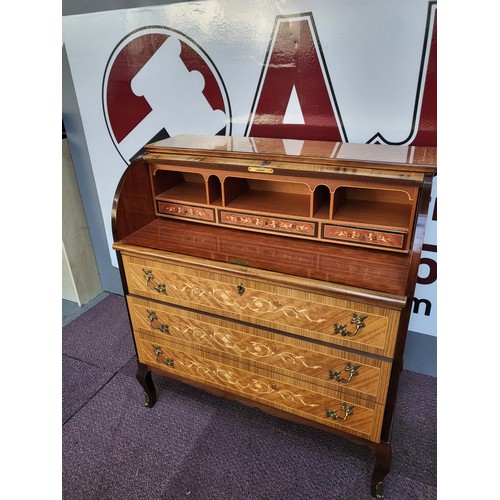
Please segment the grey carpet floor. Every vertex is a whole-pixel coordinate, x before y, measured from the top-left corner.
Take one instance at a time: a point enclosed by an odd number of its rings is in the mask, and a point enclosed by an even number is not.
[[[143,407],[143,390],[135,379],[135,356],[124,297],[111,294],[63,328],[62,448],[62,498],[68,500],[158,500],[162,499],[231,500],[368,500],[373,458],[369,449],[319,431],[272,417],[234,402],[223,400],[186,385],[153,375],[159,399],[152,409]],[[402,374],[393,437],[393,467],[385,482],[385,499],[437,499],[437,479],[436,378],[404,370]]]

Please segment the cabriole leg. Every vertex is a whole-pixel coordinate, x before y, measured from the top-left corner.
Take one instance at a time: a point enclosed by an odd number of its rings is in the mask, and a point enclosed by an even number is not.
[[[139,382],[145,391],[145,406],[149,408],[153,407],[156,402],[156,390],[152,378],[151,372],[147,365],[138,362],[138,367],[137,371],[136,378]]]
[[[390,443],[381,441],[374,449],[375,461],[375,465],[372,478],[371,491],[372,496],[378,499],[384,499],[384,480],[391,468],[392,452]]]

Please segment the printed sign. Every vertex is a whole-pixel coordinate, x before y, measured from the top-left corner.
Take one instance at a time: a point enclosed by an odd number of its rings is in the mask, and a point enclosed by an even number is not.
[[[161,6],[63,17],[63,36],[84,129],[112,261],[116,266],[116,254],[112,251],[111,208],[115,189],[126,167],[142,150],[146,143],[183,133],[283,138],[288,147],[296,147],[286,139],[316,139],[352,143],[375,143],[395,145],[436,145],[436,1],[362,0],[358,2],[297,0],[274,2],[258,0],[250,6],[241,0],[213,0],[205,2],[183,2]],[[432,209],[420,269],[410,329],[435,335],[436,242]]]
[[[110,136],[121,157],[127,164],[137,155],[145,144],[167,137],[185,133],[214,135],[218,133],[231,134],[231,116],[228,96],[220,75],[210,58],[194,41],[177,31],[161,27],[146,27],[133,32],[121,40],[111,55],[105,70],[103,85],[103,109]]]

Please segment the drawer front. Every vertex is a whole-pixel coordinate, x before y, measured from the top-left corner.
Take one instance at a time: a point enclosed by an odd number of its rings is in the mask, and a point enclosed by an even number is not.
[[[123,260],[130,293],[205,311],[223,316],[336,344],[350,347],[392,358],[399,317],[399,311],[347,301],[329,296],[300,291],[280,286],[274,286],[235,275],[226,275],[124,255]]]
[[[347,353],[320,345],[316,345],[309,341],[301,341],[222,320],[133,297],[127,297],[133,327],[136,331],[210,351],[217,356],[225,356],[231,359],[238,359],[317,385],[320,392],[333,390],[383,404],[385,400],[390,373],[391,363]]]
[[[265,231],[283,233],[313,237],[317,237],[318,233],[317,223],[308,221],[254,214],[241,213],[219,210],[219,219],[221,224],[237,227],[243,227],[255,229],[261,231]]]
[[[379,442],[383,411],[383,406],[366,404],[350,399],[346,401],[332,392],[330,396],[297,386],[294,380],[276,375],[272,378],[256,371],[248,371],[241,367],[231,366],[224,361],[208,359],[198,351],[171,346],[166,342],[158,342],[154,339],[149,339],[135,332],[140,361],[150,366],[160,368],[165,374],[173,373],[191,380],[204,383],[212,387],[230,392],[264,404],[364,438],[375,442]]]
[[[374,230],[355,227],[351,227],[323,224],[323,238],[328,239],[342,241],[355,242],[369,245],[393,248],[403,248],[405,240],[405,233],[385,232]]]
[[[215,222],[215,211],[209,208],[193,206],[170,202],[163,202],[161,200],[158,204],[158,211],[162,214],[189,219],[201,220],[211,222]]]

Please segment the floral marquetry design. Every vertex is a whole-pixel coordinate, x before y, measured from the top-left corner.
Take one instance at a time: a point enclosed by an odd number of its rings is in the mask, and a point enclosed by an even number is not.
[[[245,391],[249,390],[260,395],[269,395],[274,394],[279,396],[286,402],[290,404],[298,402],[307,407],[318,407],[318,404],[307,402],[305,396],[287,389],[280,389],[275,385],[261,379],[253,378],[249,381],[244,380],[231,370],[217,366],[211,367],[198,361],[192,360],[188,362],[178,362],[188,369],[203,373],[204,376],[210,375],[216,380],[226,386],[232,386],[239,390]]]
[[[294,234],[300,234],[310,236],[316,236],[317,232],[317,227],[316,223],[312,222],[272,217],[268,217],[260,215],[253,215],[220,211],[220,219],[221,223],[230,225],[252,227],[257,229],[284,232]]]
[[[319,365],[315,365],[311,366],[306,363],[303,356],[290,352],[276,352],[272,347],[261,342],[244,339],[240,340],[234,338],[232,334],[228,331],[210,331],[210,329],[204,330],[196,326],[186,325],[183,329],[174,326],[170,328],[185,339],[187,333],[189,337],[194,337],[197,341],[205,339],[219,347],[235,351],[240,354],[249,354],[257,359],[278,358],[286,364],[294,365],[299,363],[306,368],[317,369],[323,368]]]
[[[289,305],[284,305],[279,301],[267,299],[263,297],[255,296],[248,297],[244,299],[237,297],[231,291],[208,286],[205,288],[199,284],[187,283],[185,282],[181,288],[172,287],[177,289],[181,292],[187,292],[194,297],[200,298],[204,296],[210,297],[223,306],[238,307],[241,311],[246,310],[263,315],[274,313],[281,313],[286,317],[292,319],[305,319],[312,323],[322,323],[328,321],[324,318],[311,318],[307,309]]]
[[[198,219],[213,222],[215,218],[214,210],[210,209],[192,206],[173,203],[167,202],[160,202],[158,206],[159,206],[159,211],[165,214],[188,218]]]
[[[339,240],[360,242],[361,243],[375,245],[398,248],[402,248],[404,241],[404,234],[383,232],[379,231],[373,231],[347,227],[328,225],[324,225],[324,238],[329,239],[335,239]]]

